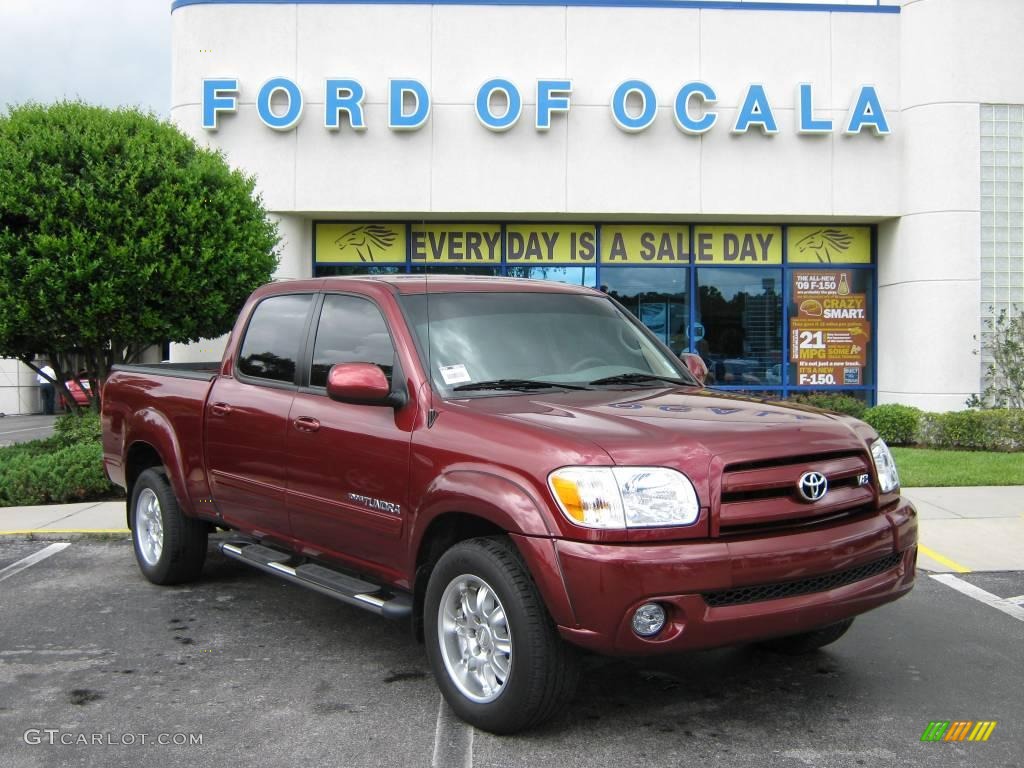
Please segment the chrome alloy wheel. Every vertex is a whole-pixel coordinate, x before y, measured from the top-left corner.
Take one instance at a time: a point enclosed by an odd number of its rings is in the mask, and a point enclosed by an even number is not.
[[[464,574],[455,578],[448,584],[441,598],[438,610],[438,639],[442,657],[449,676],[463,695],[476,703],[490,703],[500,696],[508,680],[512,662],[512,643],[509,624],[504,608],[494,591],[486,582],[474,575]]]
[[[152,489],[146,488],[141,491],[136,502],[134,535],[140,555],[147,565],[156,566],[161,556],[164,538],[160,503],[158,497]]]

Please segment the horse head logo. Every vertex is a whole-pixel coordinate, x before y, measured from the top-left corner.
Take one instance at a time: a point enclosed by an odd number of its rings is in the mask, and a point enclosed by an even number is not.
[[[337,238],[334,242],[340,252],[343,253],[350,248],[356,253],[362,262],[374,262],[375,250],[380,251],[386,250],[396,241],[396,235],[394,231],[386,226],[379,224],[367,224],[353,227]]]
[[[834,257],[839,255],[848,250],[853,240],[853,236],[833,228],[828,228],[815,231],[800,240],[796,244],[797,251],[801,254],[812,252],[820,263],[831,263]]]

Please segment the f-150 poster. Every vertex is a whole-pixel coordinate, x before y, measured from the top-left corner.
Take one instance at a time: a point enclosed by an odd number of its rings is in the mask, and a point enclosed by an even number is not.
[[[869,360],[868,352],[871,336],[867,290],[869,274],[856,270],[798,270],[791,271],[790,342],[791,383],[795,384],[827,387],[858,386],[866,383],[865,371]]]

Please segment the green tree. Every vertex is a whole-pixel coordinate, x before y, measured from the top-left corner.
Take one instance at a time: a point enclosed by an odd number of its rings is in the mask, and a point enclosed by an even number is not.
[[[254,179],[230,168],[221,153],[202,148],[171,124],[133,109],[110,110],[77,102],[63,102],[50,105],[24,104],[0,115],[0,357],[16,357],[37,371],[37,355],[47,356],[56,372],[58,391],[65,391],[63,382],[81,366],[102,382],[113,364],[133,361],[149,345],[213,338],[227,331],[250,291],[270,278],[276,265],[277,231],[254,192]]]

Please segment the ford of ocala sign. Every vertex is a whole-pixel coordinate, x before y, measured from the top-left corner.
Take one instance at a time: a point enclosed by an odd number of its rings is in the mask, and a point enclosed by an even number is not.
[[[262,84],[256,96],[257,113],[265,126],[282,132],[294,129],[303,117],[304,95],[294,80],[278,76]],[[507,131],[517,124],[524,108],[521,90],[508,79],[494,78],[481,85],[475,97],[475,112],[481,124],[494,132]],[[650,127],[657,117],[657,97],[652,87],[641,79],[627,79],[614,89],[610,99],[610,116],[622,131],[639,133]],[[413,131],[422,128],[430,118],[430,95],[422,82],[412,79],[390,79],[388,90],[388,128],[393,131]],[[673,114],[677,127],[686,134],[699,135],[711,130],[720,118],[714,107],[718,97],[713,87],[702,81],[685,82],[674,97]],[[323,123],[328,130],[341,130],[344,118],[352,130],[361,131],[367,128],[363,106],[366,91],[360,82],[353,79],[329,79],[325,81]],[[861,85],[849,113],[839,128],[845,134],[858,134],[866,130],[879,137],[890,133],[889,124],[874,86]],[[768,135],[778,133],[778,124],[766,90],[762,84],[749,84],[730,131],[741,134],[755,128]],[[220,114],[235,112],[242,92],[237,78],[211,78],[203,80],[202,110],[204,130],[216,131]],[[535,130],[547,131],[557,115],[566,115],[571,109],[572,81],[565,79],[541,79],[536,82]],[[832,119],[815,115],[813,85],[805,83],[798,85],[796,102],[797,132],[803,134],[830,134],[836,130]]]

